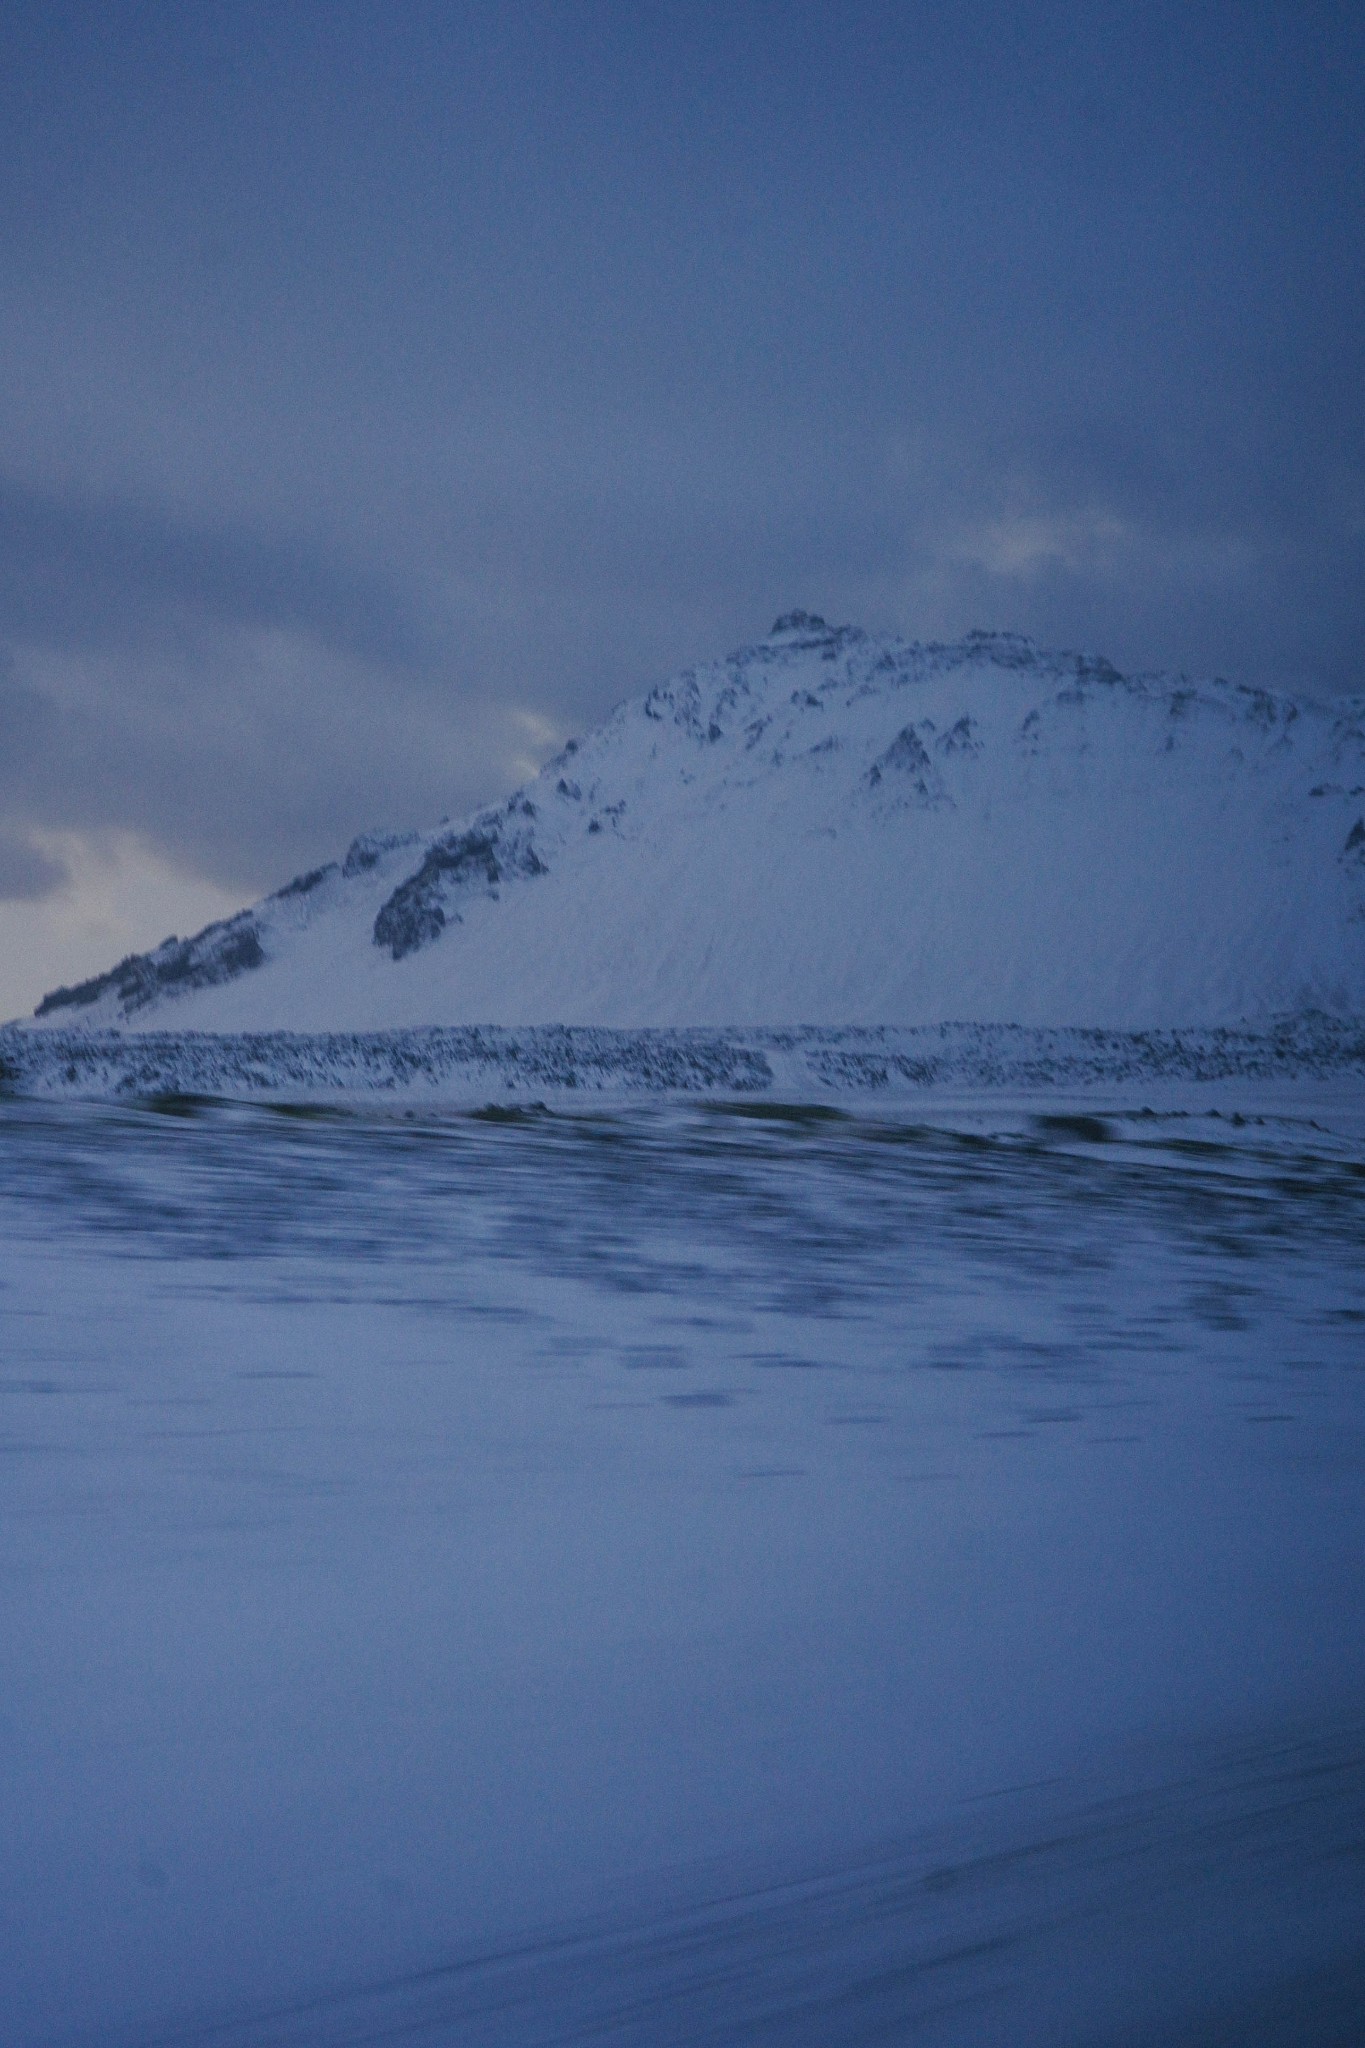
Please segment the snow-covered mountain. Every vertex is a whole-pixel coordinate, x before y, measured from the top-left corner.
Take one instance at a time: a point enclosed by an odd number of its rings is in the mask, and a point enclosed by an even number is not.
[[[921,1024],[953,1019],[1035,1025],[1204,1026],[1312,1008],[1365,1015],[1365,698],[1315,704],[1217,680],[1122,675],[1101,658],[1043,652],[1019,636],[975,634],[952,646],[877,638],[794,611],[764,640],[630,701],[503,804],[436,832],[362,835],[340,861],[300,877],[241,915],[44,998],[36,1017],[51,1026],[218,1031],[361,1031],[438,1024]]]

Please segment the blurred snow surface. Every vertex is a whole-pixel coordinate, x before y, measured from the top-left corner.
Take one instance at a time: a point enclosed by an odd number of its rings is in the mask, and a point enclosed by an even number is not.
[[[1358,2042],[1364,2000],[1365,1140],[1357,1079],[1310,1083],[1226,1082],[1181,1111],[1130,1096],[985,1096],[856,1115],[760,1100],[550,1111],[345,1113],[194,1103],[1,1102],[0,1965],[6,2043],[326,2048],[361,2042],[955,2044]]]

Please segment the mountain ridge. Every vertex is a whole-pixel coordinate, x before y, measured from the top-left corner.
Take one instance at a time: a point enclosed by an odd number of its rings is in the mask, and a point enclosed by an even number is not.
[[[1046,651],[1019,634],[974,633],[949,644],[876,636],[799,611],[783,614],[768,637],[628,700],[505,801],[428,833],[361,833],[341,858],[298,877],[246,911],[43,998],[36,1026],[227,1031],[413,1028],[471,1023],[521,1025],[930,1024],[952,1017],[1040,1026],[1209,1026],[1309,1009],[1365,1015],[1365,698],[1326,704],[1216,679],[1122,673],[1101,656]]]

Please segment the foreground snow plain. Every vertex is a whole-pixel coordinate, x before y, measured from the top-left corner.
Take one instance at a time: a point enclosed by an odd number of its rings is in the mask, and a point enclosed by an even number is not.
[[[1365,1376],[1365,1100],[1356,1071],[1102,1080],[1085,1091],[947,1088],[784,1106],[771,1091],[468,1111],[412,1099],[308,1112],[165,1093],[157,1104],[0,1098],[3,1534],[0,1550],[0,1967],[7,2042],[113,2043],[496,2042],[1356,2042],[1365,2001]]]

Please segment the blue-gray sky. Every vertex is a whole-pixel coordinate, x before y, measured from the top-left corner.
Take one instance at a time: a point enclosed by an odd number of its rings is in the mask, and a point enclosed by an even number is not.
[[[1365,687],[1365,18],[1358,4],[1028,4],[832,4],[207,0],[205,5],[7,0],[0,17],[0,1013],[335,852],[363,826],[427,821],[501,793],[556,740],[669,668],[756,636],[790,605],[922,636],[1008,626],[1136,666],[1189,667],[1326,692]]]

